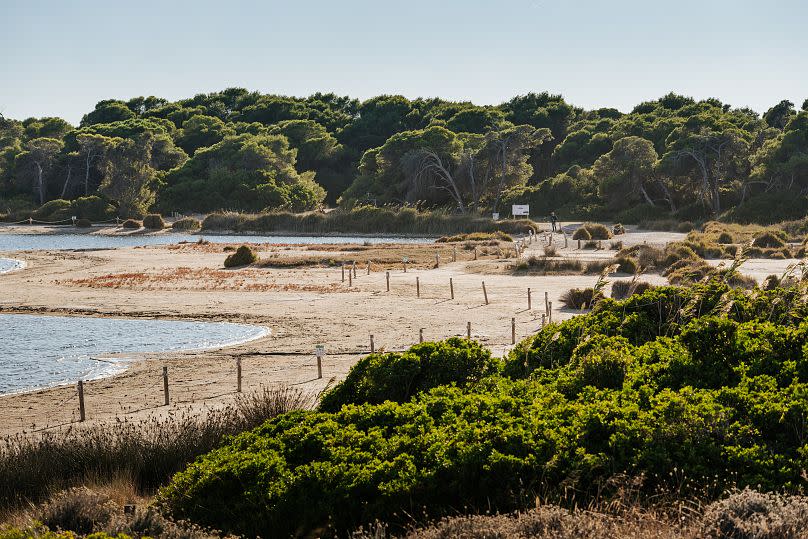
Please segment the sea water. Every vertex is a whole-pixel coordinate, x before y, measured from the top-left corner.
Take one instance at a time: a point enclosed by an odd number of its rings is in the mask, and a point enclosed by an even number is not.
[[[32,250],[109,249],[140,246],[173,244],[181,242],[196,242],[202,239],[214,243],[256,243],[309,245],[310,244],[362,244],[366,242],[371,244],[388,243],[433,243],[435,238],[422,238],[387,236],[381,237],[337,236],[291,236],[269,235],[197,235],[172,233],[152,235],[136,234],[130,235],[64,234],[29,234],[3,233],[0,229],[0,252]]]
[[[244,342],[262,337],[269,332],[265,327],[231,323],[51,316],[16,314],[0,314],[0,395],[108,376],[122,371],[135,354],[142,353],[214,348]]]

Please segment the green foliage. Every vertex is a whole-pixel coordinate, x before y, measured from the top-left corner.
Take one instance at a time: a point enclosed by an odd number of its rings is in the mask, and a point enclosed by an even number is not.
[[[575,230],[572,236],[572,240],[587,240],[587,241],[591,239],[591,235],[588,229],[582,226]]]
[[[160,214],[147,214],[143,219],[143,225],[146,229],[153,230],[162,230],[166,227],[164,220]]]
[[[785,242],[783,238],[774,232],[768,231],[753,239],[752,245],[756,247],[767,248],[781,248],[785,246]]]
[[[88,228],[92,227],[92,222],[88,219],[80,218],[75,221],[75,226],[79,228]]]
[[[360,404],[364,403],[379,404],[386,401],[407,402],[416,394],[438,386],[453,384],[461,387],[498,371],[498,364],[491,356],[489,351],[476,342],[455,337],[441,342],[432,342],[419,344],[402,353],[393,352],[372,354],[359,361],[351,370],[347,378],[335,387],[323,394],[320,407],[322,411],[336,411],[346,404]]]
[[[255,263],[258,259],[254,251],[248,246],[242,245],[232,254],[226,257],[224,263],[224,267],[228,268],[249,265]]]
[[[287,414],[238,436],[177,474],[157,498],[173,515],[245,535],[336,534],[378,519],[400,526],[466,508],[497,512],[533,505],[535,493],[576,491],[576,500],[607,496],[614,473],[645,476],[644,489],[678,487],[680,494],[694,488],[717,495],[729,485],[759,485],[765,489],[806,487],[802,471],[807,464],[801,432],[808,391],[808,328],[804,286],[751,294],[713,282],[686,289],[662,286],[619,302],[604,298],[591,313],[551,325],[516,346],[508,357],[504,377],[479,368],[480,362],[471,362],[473,376],[463,380],[457,347],[441,343],[420,345],[403,354],[376,354],[362,360],[317,412]],[[457,339],[456,344],[471,348],[473,344]]]

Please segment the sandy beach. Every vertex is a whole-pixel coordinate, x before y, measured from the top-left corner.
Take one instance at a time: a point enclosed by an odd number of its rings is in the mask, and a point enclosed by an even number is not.
[[[359,246],[260,246],[259,256],[280,266],[311,257],[358,261],[357,278],[343,281],[341,267],[254,267],[226,270],[222,267],[228,245],[211,243],[140,247],[87,252],[57,251],[13,253],[27,264],[25,269],[0,276],[0,313],[16,313],[222,321],[262,325],[271,329],[270,335],[248,343],[216,350],[147,355],[132,363],[123,374],[85,383],[87,425],[122,417],[134,418],[189,409],[195,412],[226,404],[236,396],[236,359],[242,362],[244,392],[282,383],[319,393],[331,381],[343,378],[353,363],[370,351],[370,334],[377,350],[402,350],[418,342],[420,329],[426,341],[465,335],[470,321],[473,336],[499,356],[511,347],[511,318],[515,319],[517,341],[541,328],[545,292],[553,305],[552,320],[567,319],[578,312],[560,308],[559,296],[569,288],[593,286],[597,275],[555,276],[512,275],[507,269],[514,260],[500,259],[492,250],[474,260],[472,251],[456,248],[457,262],[451,262],[451,245],[363,247]],[[76,387],[72,385],[0,397],[0,434],[15,434],[71,426],[78,418]],[[553,240],[562,256],[586,259],[609,258],[615,251],[577,251],[571,239],[566,250],[560,234]],[[645,242],[663,244],[683,235],[644,232],[630,233],[621,238],[625,245]],[[171,405],[163,406],[162,366],[169,367]],[[315,345],[324,344],[323,379],[317,379]],[[769,272],[770,262],[751,264],[755,274]],[[654,284],[666,284],[665,278],[650,273],[642,278]],[[540,240],[529,246],[524,256],[543,252]],[[412,257],[406,273],[400,260],[409,253]],[[532,290],[532,310],[527,306],[527,287]],[[434,251],[440,253],[440,267],[434,269]],[[450,299],[449,279],[453,282],[455,299]],[[386,288],[386,271],[390,271],[390,292]],[[482,286],[484,280],[489,302],[486,306]],[[372,259],[370,275],[366,272],[366,259]]]

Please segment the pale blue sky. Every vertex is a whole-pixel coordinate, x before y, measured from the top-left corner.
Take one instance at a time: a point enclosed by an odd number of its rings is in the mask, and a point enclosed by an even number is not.
[[[413,0],[398,2],[375,0],[214,1],[94,0],[0,0],[0,112],[8,117],[61,116],[75,124],[99,99],[154,95],[173,100],[236,85],[261,92],[303,96],[321,90],[363,98],[384,93],[399,93],[409,97],[433,96],[492,105],[529,90],[562,93],[570,103],[587,108],[616,107],[626,112],[639,102],[661,96],[671,90],[699,98],[716,97],[735,106],[748,106],[760,112],[787,97],[799,106],[808,95],[808,3],[803,0],[614,0],[610,2],[594,0]]]

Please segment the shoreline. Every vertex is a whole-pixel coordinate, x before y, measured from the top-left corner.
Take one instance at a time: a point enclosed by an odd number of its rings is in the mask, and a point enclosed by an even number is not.
[[[0,315],[10,315],[59,318],[94,318],[110,320],[127,320],[131,321],[146,320],[157,320],[209,324],[230,324],[262,330],[257,335],[208,346],[198,346],[159,351],[101,353],[95,356],[88,356],[87,360],[105,363],[117,367],[111,372],[101,373],[95,376],[80,379],[85,382],[96,381],[115,378],[124,374],[131,368],[143,362],[170,361],[169,354],[192,354],[202,352],[218,352],[270,338],[273,330],[265,325],[236,322],[225,320],[195,320],[181,317],[145,316],[130,316],[93,312],[65,311],[61,310],[35,311],[20,309],[5,309],[0,306]],[[48,391],[57,388],[74,385],[79,379],[67,382],[58,382],[36,387],[31,387],[0,394],[0,401],[7,397],[16,396]]]

